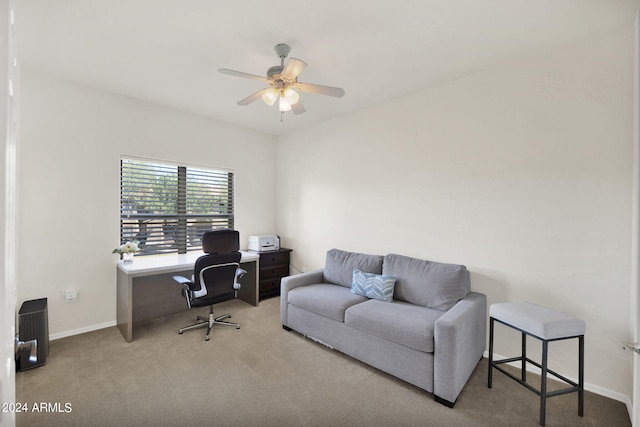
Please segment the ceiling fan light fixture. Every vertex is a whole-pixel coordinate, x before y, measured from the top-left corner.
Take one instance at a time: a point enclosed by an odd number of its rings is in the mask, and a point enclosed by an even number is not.
[[[280,112],[284,112],[292,110],[291,109],[291,105],[284,97],[280,97],[279,104],[279,108]]]
[[[292,105],[296,104],[299,100],[300,99],[300,95],[294,90],[290,87],[284,91],[284,97],[289,104]]]
[[[267,105],[270,106],[274,105],[275,102],[278,98],[278,91],[274,88],[269,88],[263,93],[262,98],[263,102]]]

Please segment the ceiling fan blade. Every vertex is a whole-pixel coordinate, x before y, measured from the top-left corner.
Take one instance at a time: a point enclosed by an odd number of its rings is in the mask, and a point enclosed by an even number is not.
[[[296,83],[295,88],[305,92],[336,97],[340,97],[344,96],[345,92],[342,88],[313,84],[305,83]]]
[[[306,110],[300,101],[299,101],[291,106],[292,110],[292,112],[296,115],[302,114],[302,113],[306,112]]]
[[[267,78],[260,76],[252,74],[237,71],[228,69],[219,69],[218,71],[221,73],[230,75],[259,81],[264,82],[268,82]]]
[[[238,105],[245,106],[261,98],[262,96],[269,88],[265,88],[237,102]]]
[[[293,80],[303,71],[307,64],[303,61],[299,59],[295,58],[290,58],[282,71],[281,76],[289,80]]]

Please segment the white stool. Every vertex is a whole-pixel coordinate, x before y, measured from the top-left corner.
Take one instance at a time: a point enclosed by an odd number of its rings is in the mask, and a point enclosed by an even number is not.
[[[494,368],[523,385],[540,396],[540,425],[545,426],[546,398],[573,392],[578,392],[578,415],[583,417],[584,395],[584,344],[585,322],[570,315],[527,302],[491,304],[490,309],[489,366],[488,373],[488,387],[492,388],[492,372]],[[579,338],[579,378],[578,384],[547,368],[548,342],[573,338]],[[521,356],[493,361],[494,322],[496,321],[521,332],[522,352]],[[526,357],[526,338],[527,334],[542,341],[542,359],[540,364]],[[526,365],[527,361],[541,369],[541,386],[539,390],[526,383]],[[547,374],[551,374],[571,386],[551,393],[547,391]],[[521,379],[515,376],[498,365],[516,361],[521,361]]]

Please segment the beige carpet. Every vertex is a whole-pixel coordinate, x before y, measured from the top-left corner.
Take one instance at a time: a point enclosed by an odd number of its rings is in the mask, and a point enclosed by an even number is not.
[[[177,329],[193,322],[195,314],[206,314],[207,308],[197,309],[139,325],[132,343],[127,343],[115,327],[50,342],[50,354],[46,365],[16,374],[17,401],[31,405],[45,402],[49,408],[60,412],[32,412],[17,414],[18,426],[313,426],[538,426],[539,401],[536,395],[496,371],[492,390],[486,387],[487,359],[482,359],[452,410],[434,402],[433,395],[313,342],[296,333],[282,330],[279,319],[279,298],[263,300],[258,309],[238,300],[218,305],[217,314],[232,312],[234,321],[241,322],[241,328],[215,326],[210,342],[204,342],[204,330],[193,330],[178,336]],[[630,426],[627,409],[622,403],[588,392],[585,397],[585,417],[577,416],[577,394],[572,394],[550,398],[547,405],[547,426]]]

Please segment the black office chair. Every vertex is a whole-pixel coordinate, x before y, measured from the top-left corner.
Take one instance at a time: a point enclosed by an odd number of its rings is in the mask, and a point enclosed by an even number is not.
[[[173,276],[174,280],[182,285],[182,293],[186,300],[189,308],[194,307],[211,306],[208,319],[201,316],[197,317],[201,322],[179,329],[180,334],[187,330],[204,327],[208,327],[205,340],[209,340],[211,330],[214,324],[234,326],[239,330],[240,324],[223,321],[224,319],[231,318],[230,314],[214,317],[213,305],[220,302],[235,298],[240,285],[237,280],[247,272],[239,267],[241,256],[239,249],[239,234],[236,230],[220,229],[204,233],[202,237],[202,246],[205,254],[197,259],[194,268],[194,274],[191,280],[181,276]]]

